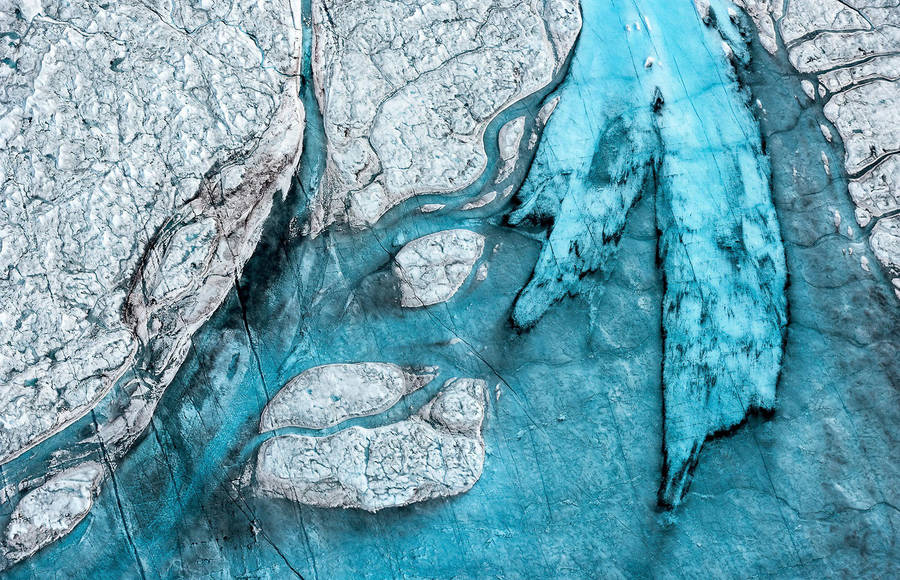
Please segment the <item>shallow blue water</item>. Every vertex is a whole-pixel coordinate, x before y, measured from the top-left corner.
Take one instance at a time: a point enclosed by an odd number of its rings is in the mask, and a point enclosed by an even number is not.
[[[798,105],[799,87],[782,63],[754,50],[754,66],[741,73],[769,113],[760,115],[767,150],[773,160],[772,185],[787,256],[791,319],[774,418],[752,421],[733,436],[707,444],[685,503],[674,513],[655,508],[662,463],[662,278],[657,259],[657,209],[655,196],[642,196],[628,217],[617,252],[604,271],[587,275],[584,294],[555,304],[527,334],[510,324],[513,302],[540,257],[542,232],[501,226],[500,214],[418,214],[406,203],[372,231],[356,234],[330,233],[312,241],[289,236],[292,219],[302,220],[304,202],[321,168],[319,129],[312,113],[300,181],[286,202],[276,204],[264,237],[237,290],[194,339],[191,355],[162,401],[150,429],[104,489],[91,514],[71,535],[9,572],[8,577],[290,577],[295,571],[307,578],[458,577],[729,576],[889,571],[898,516],[884,504],[887,479],[879,466],[891,455],[900,375],[896,346],[900,317],[883,275],[863,273],[857,260],[865,246],[832,233],[830,207],[852,216],[844,182],[823,175],[817,153],[824,149],[839,168],[840,148],[826,144],[818,130],[822,111]],[[230,486],[256,448],[259,411],[289,377],[312,365],[359,359],[442,367],[438,379],[381,416],[354,421],[368,426],[402,418],[428,400],[447,376],[475,376],[500,385],[500,400],[492,400],[484,432],[488,452],[483,477],[467,495],[377,513],[316,509],[239,495]],[[608,102],[628,113],[635,94],[652,97],[652,88],[642,86],[644,53],[629,53],[625,27],[637,21],[639,7],[657,34],[685,38],[679,49],[692,58],[692,75],[720,84],[722,61],[696,52],[720,50],[716,34],[699,23],[689,2],[584,3],[584,26],[566,86],[597,98],[597,109],[568,110],[563,99],[552,123],[570,122],[584,131],[547,133],[546,138],[581,140],[601,132]],[[482,283],[471,278],[450,303],[423,310],[402,311],[393,301],[388,262],[401,241],[448,227],[468,227],[485,234],[489,275]],[[844,509],[834,485],[864,494],[870,510]],[[40,461],[53,447],[44,445],[8,467],[7,477]],[[51,443],[76,439],[91,424],[88,417]],[[838,250],[853,242],[857,258],[849,259]],[[559,151],[578,150],[578,144],[562,141]],[[702,83],[687,89],[691,95],[709,89]]]

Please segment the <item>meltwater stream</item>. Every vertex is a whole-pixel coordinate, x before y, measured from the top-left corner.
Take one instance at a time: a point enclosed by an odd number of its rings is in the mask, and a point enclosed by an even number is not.
[[[300,178],[286,201],[276,204],[261,242],[237,289],[194,339],[192,352],[161,402],[148,433],[126,458],[88,516],[70,535],[9,572],[10,578],[83,577],[103,569],[103,577],[235,577],[268,578],[446,577],[743,576],[781,573],[811,575],[888,571],[896,551],[897,510],[887,499],[898,415],[900,313],[881,272],[861,270],[858,257],[869,253],[861,234],[851,238],[833,229],[833,210],[853,215],[843,178],[823,172],[821,150],[840,168],[840,146],[826,143],[819,130],[821,109],[802,106],[800,85],[786,64],[751,45],[751,66],[740,70],[760,123],[742,112],[740,130],[761,135],[772,166],[772,189],[786,255],[790,317],[774,415],[706,444],[685,501],[673,512],[656,507],[662,462],[663,280],[657,257],[659,196],[643,194],[629,214],[615,255],[578,278],[578,293],[566,289],[527,333],[510,324],[514,304],[540,257],[544,229],[506,226],[500,211],[418,214],[413,203],[404,204],[370,232],[325,234],[314,240],[298,237],[306,200],[322,168],[323,135],[308,82],[304,92],[309,121]],[[233,483],[259,444],[258,419],[264,404],[290,377],[315,364],[367,360],[441,367],[438,379],[382,415],[352,422],[369,426],[401,419],[427,401],[448,376],[484,377],[494,393],[484,430],[487,452],[483,477],[464,495],[380,512],[317,509],[240,493]],[[584,27],[561,95],[647,95],[645,55],[627,51],[665,37],[650,68],[691,61],[671,82],[683,82],[689,99],[719,88],[725,75],[720,36],[701,22],[689,1],[583,2]],[[390,257],[406,240],[449,227],[466,227],[485,234],[486,280],[470,279],[451,302],[426,309],[401,310],[390,277]],[[566,110],[562,101],[558,113],[584,135],[599,131],[596,109]],[[671,125],[661,144],[671,146],[679,128]],[[719,111],[702,109],[713,124]],[[525,106],[538,108],[542,94]]]

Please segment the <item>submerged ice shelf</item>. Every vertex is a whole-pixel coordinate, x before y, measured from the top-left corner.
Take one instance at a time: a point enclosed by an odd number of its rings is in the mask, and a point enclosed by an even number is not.
[[[740,17],[726,2],[604,4],[548,0],[523,3],[307,2],[300,6],[268,1],[203,9],[177,2],[156,16],[178,38],[202,39],[203,58],[231,55],[221,75],[242,85],[228,101],[216,75],[191,78],[192,54],[171,74],[195,96],[209,89],[240,152],[183,185],[195,193],[161,222],[149,220],[121,291],[124,308],[112,311],[141,342],[129,371],[90,413],[3,467],[3,566],[12,578],[104,570],[110,575],[305,577],[591,575],[601,568],[632,576],[777,574],[829,570],[889,572],[898,471],[887,462],[895,432],[897,304],[885,302],[879,263],[898,251],[892,199],[894,154],[849,184],[858,220],[868,212],[871,250],[849,233],[839,146],[860,119],[845,115],[828,131],[828,108],[808,127],[786,116],[807,101],[772,96],[771,77],[815,97],[820,88],[794,79],[757,54],[751,66]],[[151,6],[55,7],[46,2],[11,11],[10,45],[35,39],[27,21],[90,39],[99,23],[82,26],[81,11],[128,37]],[[838,59],[841,51],[807,27],[866,28],[850,10],[808,25],[792,1],[790,18],[771,24],[791,47],[809,42]],[[878,57],[818,75],[829,92],[867,86],[891,55],[869,35]],[[117,88],[131,53],[94,67]],[[298,66],[301,22],[309,55],[303,74],[273,65],[283,57]],[[752,411],[778,408],[773,420],[734,431]],[[302,99],[308,116],[303,156],[288,196],[278,196],[297,165],[304,124]],[[792,331],[786,336],[786,267],[791,267]],[[261,98],[269,112],[252,118],[242,98]],[[139,157],[124,172],[148,186]],[[198,130],[211,121],[201,115],[177,121]],[[836,528],[853,530],[859,547],[842,542]],[[865,155],[865,140],[847,144],[846,155]],[[832,241],[847,245],[843,261],[832,259]],[[43,69],[66,73],[57,60],[52,50]],[[870,20],[885,17],[873,6],[857,10]],[[754,81],[756,104],[738,79]],[[720,432],[734,433],[727,442],[707,443]],[[257,77],[284,91],[258,90]],[[49,164],[68,170],[63,152]],[[20,74],[3,60],[3,74]]]

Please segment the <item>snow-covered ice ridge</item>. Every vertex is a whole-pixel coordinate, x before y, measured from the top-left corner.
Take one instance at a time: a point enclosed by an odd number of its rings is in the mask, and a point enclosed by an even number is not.
[[[736,0],[756,23],[763,46],[773,54],[783,44],[793,67],[804,76],[803,85],[808,97],[823,104],[825,116],[833,123],[843,141],[845,167],[849,177],[849,192],[856,206],[856,220],[862,228],[871,226],[869,239],[873,252],[891,276],[895,292],[900,298],[900,112],[900,10],[894,0]]]
[[[488,124],[501,110],[548,85],[564,64],[582,25],[577,0],[475,1],[420,3],[407,0],[312,0],[314,39],[313,69],[318,101],[322,111],[328,150],[325,173],[311,209],[308,230],[314,236],[336,221],[358,228],[369,226],[396,204],[420,194],[454,192],[472,183],[486,168],[483,134]]]

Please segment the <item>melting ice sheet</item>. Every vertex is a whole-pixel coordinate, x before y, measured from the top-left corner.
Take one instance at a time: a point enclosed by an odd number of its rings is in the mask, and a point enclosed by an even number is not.
[[[669,3],[637,2],[629,7],[607,6],[608,13],[585,29],[570,75],[560,91],[560,104],[550,121],[520,196],[524,204],[511,215],[511,223],[552,223],[531,279],[516,301],[512,316],[515,325],[531,328],[552,304],[567,296],[592,290],[612,270],[617,246],[630,210],[642,193],[654,197],[659,238],[658,250],[665,288],[662,307],[664,415],[664,463],[660,503],[671,507],[681,502],[706,437],[738,425],[754,409],[772,410],[782,353],[786,273],[782,243],[769,188],[769,168],[762,151],[757,123],[748,109],[749,95],[740,89],[731,67],[736,52],[725,42],[738,37],[728,20],[704,27],[691,5],[673,6]],[[601,276],[584,277],[597,270]]]
[[[838,168],[842,152],[820,135],[821,112],[799,106],[800,86],[785,64],[754,48],[754,65],[742,74],[761,101],[762,130],[774,162],[772,183],[791,279],[791,316],[775,417],[740,430],[727,440],[707,443],[690,491],[677,511],[663,516],[656,510],[662,431],[663,311],[667,292],[656,260],[660,211],[681,206],[679,181],[694,178],[664,165],[665,154],[685,159],[693,133],[681,135],[676,122],[664,125],[665,115],[695,103],[703,120],[718,112],[726,130],[744,126],[743,110],[721,111],[722,102],[704,100],[701,95],[729,86],[718,34],[702,25],[687,3],[656,2],[583,4],[585,24],[565,90],[589,94],[595,59],[606,59],[610,75],[598,89],[605,102],[632,93],[643,115],[661,83],[664,102],[659,116],[623,115],[623,122],[609,123],[605,113],[583,115],[594,127],[578,133],[587,143],[574,151],[593,150],[599,135],[633,126],[660,144],[645,164],[625,164],[611,176],[657,174],[656,196],[643,186],[618,238],[617,257],[582,279],[581,296],[548,307],[530,332],[520,334],[508,325],[518,289],[527,285],[544,246],[518,228],[501,227],[485,219],[447,212],[419,215],[359,234],[326,233],[312,241],[288,236],[292,219],[301,219],[317,157],[306,154],[301,183],[287,203],[276,203],[263,240],[229,300],[195,338],[189,358],[159,406],[147,437],[136,446],[75,531],[7,574],[13,578],[84,576],[99,569],[108,577],[338,577],[473,577],[594,576],[599,569],[628,576],[889,575],[895,571],[898,466],[891,459],[897,443],[900,317],[886,281],[859,268],[858,256],[869,253],[861,241],[834,235],[832,207],[851,215],[845,182],[822,173],[819,151],[826,150]],[[439,379],[407,396],[376,423],[366,416],[347,423],[367,428],[404,419],[434,396],[447,373],[488,378],[496,390],[484,422],[484,475],[466,495],[375,513],[314,508],[239,494],[232,482],[262,442],[256,430],[261,410],[282,384],[311,366],[345,360],[390,360],[400,365],[435,364],[444,371]],[[389,258],[408,240],[455,227],[482,233],[490,274],[482,281],[468,279],[450,301],[432,308],[406,309],[384,298],[396,291]],[[745,186],[759,170],[757,151],[736,146],[731,129],[715,136]],[[321,121],[312,118],[304,151],[321,151]],[[735,202],[727,181],[710,180],[723,186],[717,198]],[[628,146],[619,142],[608,159],[627,159]],[[689,60],[692,70],[672,69],[672,55]],[[42,445],[7,470],[46,454]],[[558,126],[571,114],[561,108],[553,116]],[[668,81],[644,84],[660,70]],[[708,85],[688,83],[691,78],[716,79]],[[307,90],[306,105],[311,117],[316,108]],[[560,135],[550,126],[544,143]],[[766,241],[750,229],[748,241]],[[704,439],[709,422],[697,423]]]

